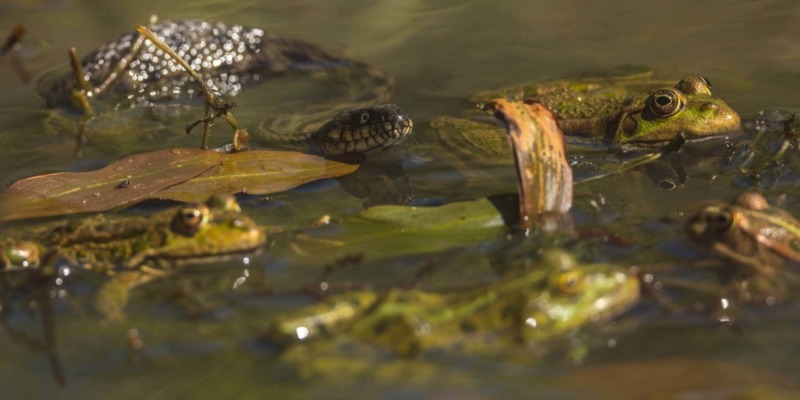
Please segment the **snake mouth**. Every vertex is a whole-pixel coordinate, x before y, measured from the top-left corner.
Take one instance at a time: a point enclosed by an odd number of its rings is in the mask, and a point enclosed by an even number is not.
[[[332,156],[351,154],[367,154],[394,146],[405,140],[413,130],[413,122],[401,108],[394,104],[384,104],[376,106],[345,111],[338,114],[310,137],[312,144],[320,154]]]

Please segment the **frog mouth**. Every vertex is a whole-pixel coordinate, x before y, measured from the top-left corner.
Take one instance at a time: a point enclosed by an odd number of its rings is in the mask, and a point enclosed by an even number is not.
[[[219,245],[215,246],[206,241],[207,250],[197,253],[174,251],[170,252],[148,251],[136,255],[126,262],[126,268],[135,268],[144,265],[155,265],[164,268],[179,267],[187,265],[212,263],[231,259],[237,256],[246,257],[259,254],[266,240],[266,234],[261,228],[252,228],[238,236],[238,240],[232,241],[228,236],[224,248]]]

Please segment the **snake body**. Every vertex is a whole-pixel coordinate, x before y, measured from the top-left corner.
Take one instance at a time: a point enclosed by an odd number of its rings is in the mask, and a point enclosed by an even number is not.
[[[351,59],[306,41],[279,36],[257,28],[193,19],[153,23],[149,28],[193,67],[216,95],[235,96],[246,87],[269,77],[289,73],[328,70],[348,70],[349,84],[359,90],[332,104],[316,105],[289,115],[268,119],[261,124],[262,132],[271,139],[290,136],[292,141],[308,139],[316,151],[325,154],[359,153],[399,143],[411,132],[412,122],[397,105],[372,106],[387,101],[393,90],[393,79],[378,69],[363,62]],[[148,105],[202,96],[196,83],[186,71],[154,44],[134,31],[122,35],[100,47],[82,59],[83,77],[94,89],[89,93],[91,97],[112,100],[115,109]],[[73,108],[73,93],[78,84],[73,74],[64,74],[43,93],[48,106],[55,108]],[[329,119],[334,112],[339,112],[333,119]],[[361,121],[362,116],[367,116],[368,121]]]
[[[260,29],[194,19],[159,22],[148,27],[190,64],[213,89],[223,96],[235,96],[246,86],[272,75],[347,67],[356,62],[305,41],[271,34]],[[148,39],[137,49],[133,48],[139,36],[135,30],[122,35],[101,46],[81,60],[85,80],[96,88],[102,87],[120,65],[130,59],[110,85],[104,88],[101,96],[121,95],[135,103],[152,103],[200,95],[197,85],[181,66]],[[77,85],[73,74],[66,74],[51,87],[44,96],[51,107],[70,106],[70,91]]]

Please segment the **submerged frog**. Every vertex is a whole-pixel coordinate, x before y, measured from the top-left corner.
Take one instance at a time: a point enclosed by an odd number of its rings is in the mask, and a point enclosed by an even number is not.
[[[54,256],[64,260],[70,265],[112,275],[112,279],[102,288],[98,298],[98,306],[105,315],[117,314],[127,301],[127,290],[167,273],[173,268],[186,264],[214,260],[224,256],[251,252],[260,248],[266,241],[265,232],[248,217],[241,214],[236,200],[229,196],[212,196],[206,203],[187,205],[148,216],[119,217],[110,215],[98,215],[82,219],[35,227],[29,232],[5,232],[12,237],[2,241],[0,263],[5,271],[35,268]]]
[[[714,255],[739,267],[744,267],[750,274],[771,274],[790,265],[800,264],[800,222],[789,213],[779,208],[771,206],[763,196],[754,192],[740,194],[732,203],[716,202],[707,205],[686,220],[685,231],[689,239]]]
[[[688,218],[685,224],[685,232],[690,241],[698,245],[718,259],[719,265],[711,265],[720,271],[723,281],[727,281],[741,300],[772,303],[786,294],[788,282],[800,282],[796,273],[791,266],[800,266],[800,222],[789,213],[779,208],[771,206],[763,196],[757,193],[751,192],[739,195],[732,203],[716,202],[707,204]]]
[[[520,343],[534,347],[554,337],[578,329],[587,324],[605,321],[627,310],[639,299],[639,281],[616,266],[603,264],[580,265],[574,257],[563,251],[552,251],[545,254],[539,268],[518,276],[508,278],[485,288],[459,293],[437,293],[420,290],[394,290],[380,294],[373,291],[355,291],[333,296],[323,303],[306,308],[293,315],[280,317],[269,326],[266,335],[267,340],[283,346],[345,331],[355,338],[388,346],[398,355],[409,356],[428,349],[456,346],[464,350],[480,352],[502,343]]]

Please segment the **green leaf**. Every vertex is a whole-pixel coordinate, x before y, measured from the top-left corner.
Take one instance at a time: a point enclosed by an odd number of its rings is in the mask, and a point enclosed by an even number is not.
[[[287,190],[315,180],[342,176],[358,170],[359,164],[350,164],[329,160],[318,156],[291,151],[252,150],[222,155],[222,164],[208,171],[201,176],[161,191],[157,194],[157,198],[184,201],[201,201],[208,197],[209,193],[229,193],[268,194]]]
[[[500,211],[487,198],[472,201],[457,202],[435,207],[419,207],[392,205],[375,206],[335,224],[309,230],[298,236],[295,244],[307,257],[309,263],[326,263],[332,258],[356,254],[364,254],[365,259],[371,261],[392,257],[439,252],[466,246],[473,246],[491,239],[507,230]]]

